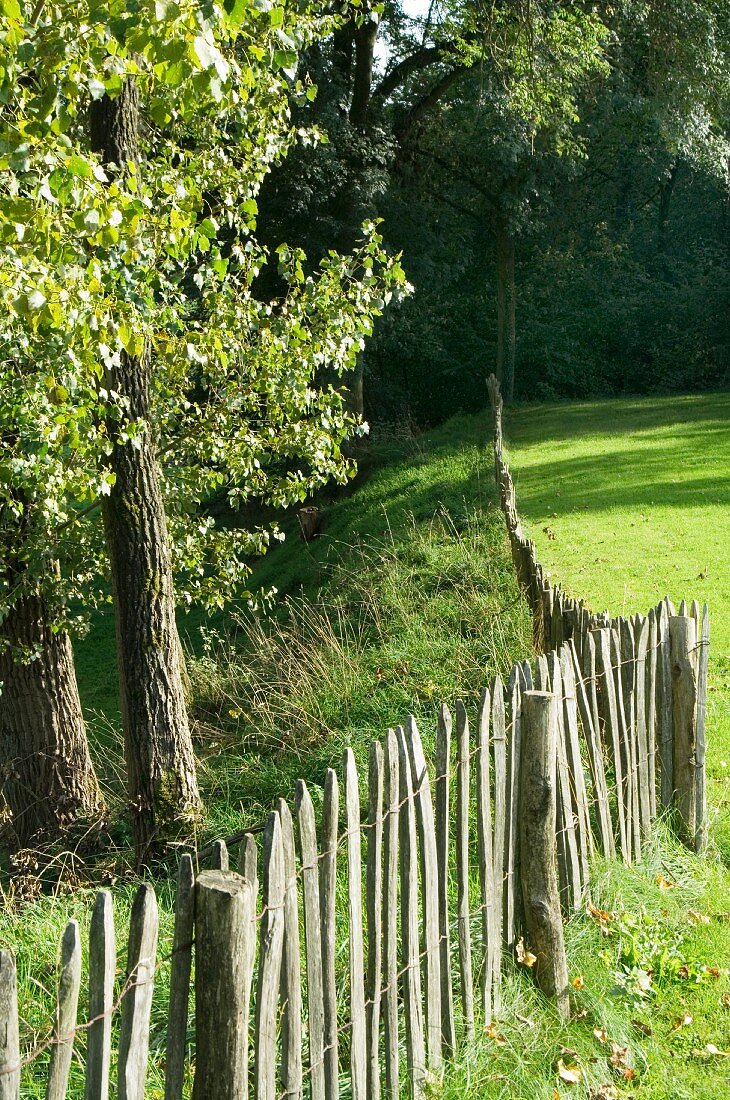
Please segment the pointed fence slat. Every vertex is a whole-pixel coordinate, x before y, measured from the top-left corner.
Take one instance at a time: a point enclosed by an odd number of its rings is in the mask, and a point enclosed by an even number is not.
[[[148,884],[142,884],[137,892],[130,916],[125,993],[121,1008],[118,1071],[118,1087],[120,1100],[144,1100],[149,1044],[149,1027],[153,990],[158,932],[158,910],[154,890]]]
[[[488,1023],[492,1019],[493,1005],[492,991],[493,973],[493,946],[495,934],[495,904],[492,853],[493,845],[490,778],[489,734],[490,712],[490,692],[485,688],[482,693],[478,718],[477,785],[477,826],[479,871],[482,923],[482,957],[480,975],[480,986],[484,1021]]]
[[[624,697],[621,640],[620,628],[615,622],[610,631],[610,651],[614,685],[616,714],[618,718],[618,745],[621,757],[622,782],[620,788],[617,781],[617,794],[620,789],[623,799],[626,835],[628,850],[627,862],[640,858],[638,828],[637,813],[638,801],[635,796],[636,765],[633,732],[630,721],[630,711],[625,708]],[[630,693],[627,698],[630,709]]]
[[[399,749],[394,729],[389,729],[386,737],[384,756],[384,798],[386,813],[384,825],[383,960],[384,981],[383,1004],[385,1051],[385,1078],[386,1092],[389,1100],[398,1100],[400,1092],[398,1018],[398,911],[398,850],[399,828]]]
[[[194,874],[191,856],[185,853],[180,860],[178,868],[175,908],[175,922],[173,942],[173,956],[171,964],[165,1068],[165,1100],[181,1100],[183,1094],[184,1072],[187,1043],[187,1032],[194,921]]]
[[[627,828],[624,788],[623,759],[624,751],[621,744],[621,734],[619,723],[615,685],[611,660],[611,628],[600,628],[594,631],[596,646],[596,669],[601,698],[601,707],[606,740],[613,768],[616,788],[616,800],[618,832],[620,849],[625,862],[631,862],[631,849],[630,838]]]
[[[593,794],[598,826],[598,833],[601,850],[606,858],[613,858],[615,851],[613,828],[611,818],[607,783],[605,773],[602,748],[598,728],[595,724],[593,707],[588,695],[574,644],[570,643],[575,679],[576,696],[584,734],[586,741],[593,788]],[[585,654],[594,644],[589,633],[584,649]],[[594,661],[594,655],[588,659]]]
[[[116,962],[116,951],[111,894],[105,890],[97,894],[91,917],[89,936],[89,973],[88,988],[89,1022],[86,1059],[85,1100],[108,1100],[110,1078],[112,1013]]]
[[[324,1100],[325,1094],[323,970],[318,856],[315,818],[311,797],[304,781],[300,780],[296,787],[295,810],[298,826],[303,892],[303,906],[305,941],[307,988],[307,1007],[310,1079],[312,1100]]]
[[[245,1095],[249,1094],[249,1075],[248,1071],[250,1046],[251,1016],[251,1003],[258,934],[258,894],[259,890],[258,869],[258,850],[256,836],[252,833],[246,833],[239,849],[238,872],[249,885],[249,900],[248,919],[245,926],[246,959],[247,965],[242,995],[242,1014],[246,1023],[242,1040],[242,1060],[247,1069],[244,1079]]]
[[[337,773],[334,769],[328,769],[325,777],[320,868],[320,904],[322,975],[324,1025],[324,1070],[326,1100],[337,1100],[339,1093],[339,1052],[337,1014],[337,987],[335,969],[336,931],[336,882],[339,835],[339,789]]]
[[[474,1033],[474,1008],[469,873],[470,829],[470,753],[469,724],[466,710],[462,701],[456,703],[457,733],[457,776],[456,831],[457,901],[457,918],[461,995],[465,1035],[469,1041]]]
[[[421,992],[421,976],[419,954],[418,873],[417,832],[412,779],[408,747],[403,726],[397,728],[399,755],[400,799],[400,846],[402,960],[406,1045],[409,1093],[416,1099],[424,1095],[426,1076],[426,1059]]]
[[[661,771],[661,806],[667,808],[671,805],[674,787],[673,768],[672,685],[671,662],[669,630],[669,601],[665,599],[660,606],[658,623],[659,639],[659,650],[658,689],[660,726],[659,753]]]
[[[635,661],[635,681],[634,692],[636,740],[638,755],[638,789],[640,818],[642,833],[646,835],[651,825],[652,817],[649,784],[649,753],[647,729],[646,692],[646,666],[650,629],[649,619],[644,619],[636,626]]]
[[[493,678],[491,686],[491,719],[494,762],[494,804],[492,850],[493,900],[494,904],[491,973],[492,971],[493,1013],[498,1015],[501,1004],[501,969],[503,932],[502,928],[505,890],[504,873],[504,859],[507,811],[507,757],[506,724],[504,689],[501,679],[498,675]]]
[[[560,654],[560,663],[563,697],[562,702],[563,722],[576,836],[580,863],[581,891],[581,900],[588,886],[589,876],[589,859],[592,849],[592,839],[583,761],[580,748],[575,675],[571,653],[567,644],[562,647]]]
[[[647,765],[650,812],[650,820],[655,819],[657,807],[656,776],[656,758],[658,727],[657,712],[658,629],[655,609],[651,609],[648,618],[649,626],[648,645],[645,666],[645,697],[646,719]]]
[[[710,633],[709,612],[705,602],[698,627],[699,648],[697,666],[697,700],[696,723],[695,774],[696,827],[694,841],[695,852],[703,853],[707,846],[708,836],[706,775],[705,765],[706,753],[706,734],[705,729]]]
[[[690,616],[669,616],[669,628],[671,652],[673,731],[673,776],[675,801],[680,820],[683,837],[687,842],[694,844],[698,821],[696,797],[696,729],[697,707],[697,669],[696,621]]]
[[[237,868],[238,873],[253,885],[255,896],[258,892],[258,853],[256,840],[256,836],[252,833],[246,833],[241,843]]]
[[[277,1016],[284,935],[284,909],[285,871],[280,818],[276,812],[271,812],[265,826],[263,854],[263,910],[259,924],[259,964],[256,997],[255,1028],[255,1100],[276,1100],[277,1094],[276,1074],[277,1052]]]
[[[456,1044],[451,961],[451,934],[449,914],[449,870],[450,814],[451,750],[452,718],[447,706],[442,705],[439,712],[436,747],[435,818],[438,870],[438,905],[441,990],[441,1024],[444,1055],[448,1057],[454,1053]]]
[[[20,1100],[20,1051],[16,967],[14,955],[9,950],[0,950],[0,1100]]]
[[[359,784],[354,755],[351,748],[346,748],[343,755],[344,793],[346,821],[349,928],[350,1020],[351,1024],[350,1043],[351,1086],[353,1100],[367,1100],[366,1025],[364,982],[364,957],[360,812]]]
[[[46,1100],[65,1100],[74,1042],[81,977],[81,945],[78,924],[74,919],[67,923],[61,942],[61,967],[57,1003],[56,1024],[54,1030],[54,1043],[51,1052],[46,1095]]]
[[[252,962],[249,927],[254,904],[252,885],[234,871],[213,869],[201,872],[195,884],[196,1026],[196,1050],[193,1100],[244,1100],[248,1093],[248,1064],[245,1038],[248,1028],[248,1015],[245,1009],[245,990]]]
[[[557,847],[561,884],[561,900],[566,914],[581,906],[581,873],[575,825],[569,769],[563,706],[561,702],[563,691],[561,671],[557,652],[552,652],[549,657],[550,677],[553,692],[556,697],[555,716],[557,735]]]
[[[438,900],[438,868],[435,825],[430,779],[420,735],[414,717],[410,716],[407,726],[407,739],[414,792],[414,803],[419,844],[420,886],[423,915],[423,931],[425,1032],[427,1052],[428,1069],[437,1073],[442,1064],[441,1031],[441,991]]]
[[[283,1007],[282,1018],[282,1051],[281,1084],[288,1100],[301,1100],[303,1085],[302,1046],[302,1003],[298,890],[294,832],[291,813],[285,799],[278,799],[276,806],[281,826],[285,889],[284,898],[284,939],[281,978],[280,999]]]
[[[504,853],[504,870],[503,939],[506,946],[511,948],[516,943],[521,923],[521,890],[519,880],[519,836],[518,813],[519,777],[521,742],[521,725],[520,708],[521,704],[520,677],[515,675],[515,681],[511,693],[511,714],[507,747],[507,772],[506,821]]]
[[[228,849],[225,840],[219,839],[214,842],[211,858],[211,869],[215,869],[225,871],[229,870],[229,864],[230,862]]]
[[[380,1100],[380,1074],[379,1041],[382,979],[383,857],[383,823],[384,759],[383,748],[379,742],[371,742],[369,756],[368,789],[368,815],[366,883],[367,926],[366,1022],[367,1026],[367,1088],[368,1100]]]

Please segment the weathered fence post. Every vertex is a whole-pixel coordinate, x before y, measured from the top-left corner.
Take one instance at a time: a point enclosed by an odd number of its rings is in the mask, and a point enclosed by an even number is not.
[[[14,956],[10,951],[0,950],[0,1100],[20,1100],[20,1060],[16,968]]]
[[[284,936],[284,908],[285,872],[280,817],[273,811],[267,820],[264,835],[263,868],[263,909],[259,924],[260,947],[255,1016],[255,1100],[275,1100],[277,1095],[276,1082],[277,1015]]]
[[[461,991],[465,1037],[469,1041],[474,1035],[474,1006],[469,887],[469,859],[470,841],[469,818],[470,796],[470,753],[468,716],[463,702],[458,701],[456,706],[457,726],[457,789],[456,812],[456,844],[458,937]]]
[[[127,990],[122,1001],[118,1061],[118,1100],[144,1100],[149,1046],[149,1030],[158,937],[158,911],[155,893],[151,886],[142,883],[136,894],[130,918],[127,959]]]
[[[702,831],[702,819],[703,807],[698,805],[697,768],[704,769],[704,760],[698,761],[697,727],[698,707],[698,675],[697,632],[695,619],[689,615],[669,616],[669,627],[672,691],[673,773],[674,799],[679,815],[682,838],[691,846],[695,847],[698,830]]]
[[[339,1100],[339,1048],[337,1010],[337,988],[335,968],[336,938],[336,898],[337,864],[339,837],[339,785],[336,771],[330,768],[326,771],[322,817],[321,856],[319,873],[321,952],[324,1030],[323,1034],[324,1052],[324,1079],[326,1100]]]
[[[442,1034],[444,1054],[447,1058],[454,1053],[456,1045],[452,980],[449,911],[450,794],[452,717],[447,707],[443,704],[439,713],[436,751],[435,814],[438,863],[438,893]]]
[[[303,889],[303,905],[305,940],[310,1080],[311,1100],[325,1100],[325,1064],[323,972],[319,878],[315,814],[311,798],[303,780],[298,780],[295,807],[298,822]]]
[[[196,1015],[196,1050],[193,1100],[244,1100],[248,1093],[247,1082],[248,1065],[244,1055],[244,1033],[248,1027],[248,1020],[244,1015],[245,989],[251,964],[251,936],[248,928],[254,903],[251,884],[234,872],[223,870],[207,870],[198,875],[195,887]]]
[[[183,1093],[188,1014],[188,1010],[194,919],[194,872],[190,854],[184,854],[181,858],[178,871],[175,911],[175,923],[171,969],[166,1052],[165,1085],[165,1100],[181,1100]]]
[[[89,1018],[92,1022],[88,1030],[86,1058],[85,1100],[107,1100],[109,1091],[113,992],[116,963],[116,952],[111,894],[105,890],[97,894],[91,918],[89,933],[89,959],[88,1004]]]
[[[284,908],[284,941],[280,983],[280,1000],[282,1005],[281,1036],[282,1055],[281,1074],[282,1089],[289,1100],[301,1100],[303,1089],[302,1040],[302,999],[298,891],[294,833],[291,813],[285,799],[279,798],[276,805],[281,825],[285,883]]]
[[[351,1087],[353,1100],[366,1100],[367,1088],[366,1021],[364,985],[364,958],[360,810],[358,774],[352,749],[348,748],[344,750],[342,762],[346,819],[349,933],[350,1019],[351,1023],[350,1046]]]
[[[398,1030],[398,887],[399,783],[399,752],[395,732],[391,727],[386,734],[384,757],[384,796],[386,811],[384,828],[383,879],[383,974],[384,980],[383,1005],[385,1057],[385,1081],[387,1096],[392,1100],[398,1100],[400,1093],[399,1041]]]
[[[695,851],[700,854],[705,850],[707,843],[707,796],[705,762],[706,748],[705,725],[710,633],[709,613],[707,604],[704,604],[700,626],[697,691],[696,763],[695,791],[697,818],[695,837]]]
[[[366,881],[367,928],[366,1014],[367,1034],[367,1078],[368,1100],[380,1100],[381,1067],[379,1053],[382,978],[383,916],[383,813],[384,778],[384,757],[382,745],[375,740],[370,747],[368,785],[368,821]]]
[[[546,692],[525,692],[522,697],[522,742],[519,809],[520,824],[521,878],[528,944],[536,956],[535,973],[539,987],[546,996],[555,998],[560,1015],[567,1020],[569,1013],[568,977],[561,916],[556,863],[556,787],[557,733],[556,696]]]
[[[52,1048],[49,1069],[46,1100],[65,1100],[77,1020],[77,1009],[81,978],[81,946],[78,924],[74,919],[67,923],[61,943],[61,971],[59,983],[56,1024],[54,1032],[55,1043]]]

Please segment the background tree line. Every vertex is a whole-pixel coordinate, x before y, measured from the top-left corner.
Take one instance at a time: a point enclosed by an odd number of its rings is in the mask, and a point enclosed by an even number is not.
[[[282,509],[355,472],[347,442],[362,431],[362,420],[427,424],[484,403],[484,376],[495,368],[508,395],[535,397],[719,386],[727,381],[728,10],[722,0],[621,0],[620,4],[482,0],[433,3],[413,16],[399,3],[330,5],[272,0],[172,5],[144,0],[23,4],[5,0],[0,10],[3,200],[0,216],[0,428],[4,445],[0,470],[0,759],[8,844],[23,845],[105,817],[104,796],[97,782],[76,687],[71,636],[104,600],[114,604],[129,805],[138,862],[151,858],[174,832],[191,830],[201,811],[175,611],[195,603],[213,609],[246,598],[251,562],[279,533],[259,509]]]
[[[265,183],[262,226],[273,238],[278,231],[315,249],[329,233],[347,241],[360,216],[376,211],[384,217],[386,242],[401,251],[416,294],[382,320],[363,358],[367,418],[430,424],[482,402],[484,371],[496,368],[509,392],[527,399],[702,389],[725,386],[729,376],[728,226],[729,12],[721,2],[624,2],[616,4],[424,4],[415,18],[393,3],[363,24],[354,19],[331,40],[308,51],[301,65],[327,91],[305,110],[326,128],[331,143],[314,149],[298,149]]]

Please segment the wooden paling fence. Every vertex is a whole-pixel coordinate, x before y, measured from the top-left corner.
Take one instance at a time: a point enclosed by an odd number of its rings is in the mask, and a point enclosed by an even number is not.
[[[343,1090],[362,1100],[398,1096],[405,1085],[417,1097],[480,1021],[499,1015],[503,953],[524,938],[537,959],[535,970],[540,987],[567,1013],[568,987],[561,918],[585,904],[592,849],[635,859],[662,796],[656,770],[665,682],[661,660],[647,660],[644,644],[629,662],[623,658],[614,629],[601,626],[583,638],[582,657],[572,637],[552,653],[514,667],[505,687],[498,676],[483,693],[472,723],[463,704],[439,710],[434,771],[429,768],[415,719],[371,745],[367,781],[359,776],[351,749],[344,753],[341,779],[329,769],[322,791],[319,824],[308,786],[300,780],[293,808],[282,799],[267,820],[260,852],[254,833],[242,840],[235,872],[224,841],[216,843],[211,868],[194,873],[191,855],[183,855],[179,869],[166,1036],[166,1100],[179,1100],[194,1073],[193,1098],[283,1100],[288,1096],[335,1100]],[[85,1100],[107,1100],[113,1070],[121,1100],[140,1100],[144,1096],[158,931],[155,891],[143,884],[132,907],[124,978],[114,984],[117,964],[110,892],[99,892],[91,919],[88,949],[88,1006],[85,1023],[77,1024],[82,952],[77,922],[71,920],[62,939],[56,1022],[47,1040],[21,1058],[14,957],[0,952],[0,1100],[19,1097],[23,1066],[49,1051],[47,1097],[65,1098],[73,1050],[85,1061]],[[670,679],[675,702],[697,692],[692,663]],[[626,726],[623,685],[629,667],[632,725]],[[346,892],[347,914],[336,906],[337,888]],[[116,1050],[112,1050],[113,1017],[119,1023]],[[366,821],[360,805],[361,789],[367,792]],[[586,651],[593,674],[583,673]]]
[[[705,723],[709,650],[709,617],[707,605],[682,601],[677,612],[667,597],[645,615],[611,618],[607,612],[596,614],[551,582],[537,559],[535,544],[525,536],[516,506],[515,488],[504,454],[501,395],[496,377],[490,376],[488,386],[494,419],[495,474],[517,574],[533,615],[537,649],[558,652],[564,643],[571,642],[586,685],[586,699],[580,699],[582,720],[589,736],[604,740],[618,796],[616,807],[617,843],[625,860],[640,857],[642,829],[652,820],[658,808],[674,807],[680,835],[699,853],[707,844],[706,751]],[[607,832],[603,850],[610,851]]]
[[[424,1096],[454,1054],[499,1013],[504,953],[533,954],[536,982],[567,1016],[569,988],[562,919],[587,901],[592,852],[637,860],[656,814],[673,805],[686,840],[699,851],[706,841],[704,746],[709,627],[707,610],[662,602],[647,615],[618,620],[596,615],[549,583],[521,529],[501,436],[501,398],[492,385],[496,432],[496,471],[516,567],[534,615],[540,657],[514,666],[506,682],[495,676],[470,717],[464,703],[440,707],[431,768],[414,718],[371,745],[367,769],[358,770],[352,750],[345,750],[340,777],[332,768],[316,792],[300,780],[293,806],[280,799],[261,832],[242,838],[234,871],[224,841],[213,846],[212,866],[200,870],[187,853],[180,860],[172,951],[159,959],[157,902],[151,886],[141,885],[131,911],[126,959],[118,978],[111,894],[101,890],[91,915],[87,955],[87,1002],[79,1018],[83,952],[78,924],[70,921],[61,941],[56,1014],[46,1037],[28,1050],[19,1025],[14,953],[0,951],[0,1100],[19,1100],[23,1074],[44,1075],[48,1099],[106,1100],[115,1087],[120,1100],[143,1100],[148,1066],[156,972],[163,962],[171,967],[164,1039],[165,1100],[301,1100],[337,1100],[342,1092],[358,1100]],[[74,1057],[83,1065],[84,1088],[68,1085]]]

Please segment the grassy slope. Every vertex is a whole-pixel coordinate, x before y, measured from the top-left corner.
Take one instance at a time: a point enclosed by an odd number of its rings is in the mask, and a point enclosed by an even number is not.
[[[677,866],[678,853],[669,856],[676,868],[667,875],[678,883],[673,891],[660,891],[652,880],[657,863],[648,862],[642,883],[633,872],[611,872],[611,878],[623,878],[619,897],[605,903],[616,908],[628,885],[657,923],[653,936],[668,946],[677,935],[685,940],[677,955],[726,968],[730,955],[728,904],[730,848],[730,572],[727,549],[730,539],[730,395],[527,406],[508,412],[506,431],[519,508],[544,564],[572,593],[586,597],[593,608],[621,612],[646,611],[660,596],[707,600],[711,611],[711,673],[708,712],[709,793],[714,821],[712,854],[702,866],[689,861]],[[668,981],[652,1009],[654,1036],[643,1045],[647,1061],[637,1097],[727,1096],[730,1071],[723,1057],[706,1055],[708,1041],[724,1051],[730,1049],[730,1014],[721,1001],[729,986],[726,975],[717,982]],[[693,924],[690,908],[711,917],[710,924]],[[676,1022],[688,1016],[694,1020],[673,1031]]]
[[[193,620],[190,641],[199,656],[191,661],[196,725],[208,819],[201,841],[261,821],[278,795],[292,796],[296,778],[305,776],[318,802],[327,765],[338,765],[343,746],[350,743],[363,764],[370,740],[413,711],[429,744],[433,743],[438,702],[463,697],[473,705],[487,679],[524,656],[530,640],[529,616],[514,579],[503,522],[495,503],[488,422],[485,416],[458,420],[422,439],[379,447],[368,458],[370,470],[353,494],[326,506],[324,536],[307,546],[295,535],[262,562],[255,579],[263,588],[276,584],[281,596],[273,616],[262,627],[246,616],[218,621],[205,655]],[[22,1040],[27,1051],[46,1036],[52,1016],[56,947],[66,919],[77,917],[84,937],[95,889],[73,883],[72,872],[86,873],[66,855],[67,888],[20,907],[13,905],[12,887],[0,912],[0,946],[18,950]],[[86,709],[96,715],[92,728],[95,756],[105,771],[119,754],[111,622],[107,615],[97,620],[88,639],[78,648],[80,685]],[[105,861],[105,881],[113,884],[121,960],[132,889],[124,850]],[[147,1096],[160,1096],[168,964],[161,966],[154,1008],[153,1055]],[[170,949],[172,895],[163,878],[158,881],[163,927],[159,953],[164,957]],[[42,1097],[42,1071],[37,1078],[26,1072],[23,1096]],[[74,1067],[75,1098],[82,1071]],[[339,901],[345,911],[348,895],[343,887]]]
[[[296,776],[306,774],[316,798],[326,766],[337,762],[343,743],[351,743],[362,760],[370,738],[413,709],[430,741],[439,699],[475,698],[485,679],[528,651],[529,624],[512,576],[501,517],[494,508],[491,454],[481,446],[488,430],[485,417],[459,419],[421,440],[382,450],[368,480],[351,496],[327,508],[325,536],[310,547],[293,538],[262,564],[257,577],[262,585],[276,584],[287,597],[267,631],[243,622],[234,646],[228,632],[192,665],[211,834],[259,820],[276,795],[290,792]],[[583,978],[574,995],[576,1013],[566,1026],[539,999],[528,974],[508,968],[501,1024],[486,1036],[479,1026],[476,1043],[447,1075],[443,1097],[542,1098],[589,1096],[601,1085],[615,1081],[624,1097],[725,1097],[727,1072],[721,1057],[691,1055],[711,1041],[727,1050],[729,1013],[719,1003],[728,982],[701,975],[702,964],[726,964],[726,929],[719,921],[693,926],[686,921],[689,908],[711,913],[726,909],[713,864],[697,865],[660,832],[642,868],[595,867],[593,899],[607,910],[654,913],[650,924],[631,934],[614,922],[607,938],[596,922],[579,915],[566,928],[571,978]],[[18,946],[24,1036],[43,1035],[49,1017],[57,938],[69,914],[86,922],[92,891],[78,891],[0,913],[0,943]],[[109,630],[90,639],[81,690],[114,720]],[[631,977],[625,990],[617,987],[618,957],[635,943],[644,964],[666,965],[667,977],[654,980],[660,995],[641,998]],[[160,1096],[159,1044],[164,1033],[166,969],[163,965],[154,1010],[153,1058],[148,1096]],[[637,1082],[621,1082],[607,1063],[610,1047],[593,1033],[603,1027],[611,1041],[629,1048],[625,1060],[638,1071]],[[579,1086],[564,1085],[555,1074],[560,1057],[569,1065],[576,1057],[584,1073]],[[171,893],[163,887],[160,901],[166,925],[160,952],[169,950]],[[120,929],[126,920],[130,891],[119,883],[115,888]],[[700,982],[679,981],[670,973],[685,962]],[[670,1033],[671,1019],[689,1014],[698,1021]],[[662,892],[655,880],[659,871],[677,884]],[[43,1095],[28,1077],[23,1095]],[[635,1028],[632,1019],[654,1029],[650,1037]],[[675,944],[677,931],[689,933],[683,944]]]

